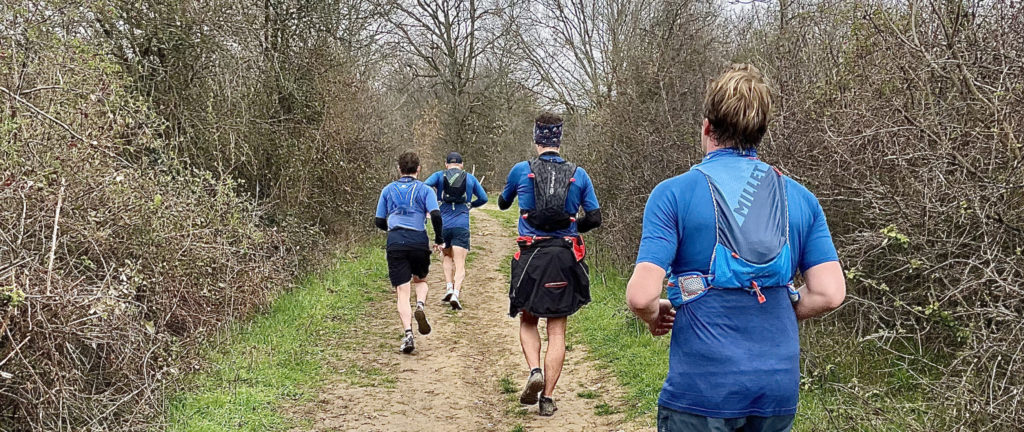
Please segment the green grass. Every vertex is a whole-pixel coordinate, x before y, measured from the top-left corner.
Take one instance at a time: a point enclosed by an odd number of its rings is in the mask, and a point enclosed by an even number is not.
[[[510,429],[510,432],[525,432],[526,430],[524,425],[520,424],[516,424],[515,426]]]
[[[514,394],[518,389],[516,384],[511,377],[506,375],[502,377],[499,381],[499,388],[502,394],[507,394],[505,395]]]
[[[577,396],[583,399],[591,400],[599,397],[599,395],[596,391],[587,389],[589,390],[585,390],[578,392],[577,391]]]
[[[860,341],[847,337],[836,337],[836,334],[854,334],[854,329],[845,329],[839,324],[828,318],[804,324],[801,333],[803,358],[801,384],[801,398],[795,431],[834,430],[844,425],[857,424],[860,430],[881,431],[915,431],[948,430],[951,426],[938,423],[950,413],[939,413],[926,395],[928,390],[917,377],[931,382],[940,378],[942,372],[932,365],[944,363],[929,353],[916,352],[916,348],[894,354],[880,347],[875,340]]]
[[[795,431],[814,431],[837,430],[850,425],[857,425],[857,430],[872,431],[921,431],[943,429],[929,418],[930,406],[923,396],[926,391],[914,376],[924,374],[925,379],[935,379],[940,371],[926,366],[929,362],[940,363],[939,359],[911,350],[895,355],[880,349],[871,341],[863,342],[836,334],[854,334],[852,329],[841,329],[834,320],[823,319],[802,324],[802,385]],[[570,341],[586,345],[589,349],[589,356],[614,374],[627,391],[625,409],[628,419],[643,418],[653,422],[660,390],[667,372],[669,336],[653,338],[645,326],[628,311],[624,301],[627,276],[614,270],[611,265],[595,265],[591,266],[591,293],[593,302],[572,317],[568,327]],[[595,412],[604,410],[602,404],[595,407]],[[928,358],[930,362],[906,360]]]
[[[657,398],[667,371],[668,361],[668,337],[654,338],[650,336],[645,325],[636,320],[625,305],[625,276],[605,266],[593,265],[591,269],[591,290],[592,302],[572,317],[568,327],[570,341],[588,346],[590,357],[613,372],[627,391],[625,408],[628,418],[652,417],[656,409]]]
[[[287,404],[308,401],[331,371],[326,366],[331,357],[346,347],[339,337],[363,316],[366,305],[376,297],[388,292],[383,250],[367,247],[355,251],[354,258],[341,258],[336,265],[318,276],[307,278],[299,286],[276,299],[267,312],[227,330],[227,341],[204,355],[208,366],[191,378],[184,388],[170,399],[166,418],[171,431],[261,431],[287,430],[297,425],[278,409]],[[370,386],[392,386],[395,379],[382,369],[352,366],[340,374],[352,384]]]
[[[600,416],[604,416],[616,414],[620,412],[619,410],[605,402],[596,405],[594,409],[595,415]]]
[[[508,210],[502,211],[495,208],[480,208],[473,211],[481,211],[493,217],[500,222],[503,227],[511,230],[515,230],[518,224],[519,212],[517,202],[514,201],[512,205]]]
[[[519,403],[519,396],[518,394],[519,388],[511,376],[505,375],[498,382],[500,392],[506,396],[506,405],[504,409],[504,414],[510,418],[525,418],[528,414],[527,409]]]

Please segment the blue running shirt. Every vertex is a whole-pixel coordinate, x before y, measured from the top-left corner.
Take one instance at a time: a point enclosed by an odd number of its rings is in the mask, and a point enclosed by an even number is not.
[[[683,412],[717,418],[788,415],[796,412],[799,387],[799,338],[795,313],[785,288],[761,289],[767,301],[760,305],[755,296],[743,289],[712,289],[696,301],[681,306],[677,314],[670,340],[669,371],[659,398],[659,405]],[[651,193],[644,212],[642,237],[636,263],[653,263],[673,275],[690,272],[708,273],[716,238],[715,210],[708,181],[702,173],[692,170],[662,182]],[[824,262],[839,261],[822,208],[812,193],[788,176],[785,181],[789,215],[789,235],[794,275]],[[711,153],[706,158],[737,158],[745,156],[727,149]]]
[[[476,208],[486,204],[488,198],[484,189],[477,178],[470,173],[465,171],[466,179],[467,202],[462,204],[447,203],[441,202],[441,198],[444,181],[445,170],[434,173],[423,182],[436,190],[436,197],[445,229],[459,227],[469,229],[470,225],[470,219],[469,214],[470,208]],[[472,200],[475,195],[476,200]]]
[[[379,218],[387,218],[388,232],[387,245],[388,249],[429,249],[429,242],[426,232],[426,220],[429,213],[439,208],[432,189],[421,182],[412,177],[404,176],[383,188],[377,204],[375,216]]]
[[[509,173],[501,197],[503,201],[510,202],[518,196],[518,203],[521,210],[533,209],[535,204],[533,180],[528,177],[531,171],[528,160],[515,164]],[[582,167],[578,167],[574,175],[575,180],[570,186],[565,205],[565,211],[571,215],[576,215],[580,207],[589,212],[600,208],[590,177]],[[523,219],[519,217],[518,230],[520,236],[546,236],[561,237],[578,235],[577,225],[574,221],[568,228],[554,232],[546,232],[536,229]],[[561,162],[565,162],[558,154],[546,153],[539,158]]]

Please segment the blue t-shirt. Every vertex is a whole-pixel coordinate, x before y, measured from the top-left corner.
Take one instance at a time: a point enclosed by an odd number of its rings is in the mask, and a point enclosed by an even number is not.
[[[528,177],[531,172],[528,160],[515,164],[511,170],[506,181],[501,197],[503,201],[510,202],[518,196],[518,202],[520,210],[529,210],[535,208],[533,180]],[[598,209],[599,205],[590,177],[582,167],[578,167],[574,175],[575,181],[570,184],[565,205],[565,211],[571,215],[576,215],[581,207],[588,212]],[[519,218],[518,227],[519,236],[551,236],[555,237],[574,236],[578,235],[577,225],[574,221],[568,228],[553,232],[547,232],[534,228],[524,218]],[[550,160],[561,163],[566,161],[555,153],[545,153],[540,156],[541,159]]]
[[[761,289],[767,301],[761,305],[749,291],[737,289],[712,289],[699,299],[681,306],[677,312],[670,343],[669,371],[659,399],[659,404],[675,410],[716,418],[787,415],[796,413],[799,387],[799,338],[795,313],[785,288]],[[652,263],[674,275],[694,271],[708,274],[716,239],[715,210],[708,181],[702,173],[692,170],[662,182],[652,191],[645,208],[642,239],[636,263]],[[789,237],[795,273],[838,258],[822,208],[812,193],[788,176],[785,180],[789,217]],[[742,156],[729,150],[719,151],[707,156],[725,158]]]
[[[406,248],[411,249],[429,249],[429,245],[426,230],[426,219],[428,214],[434,210],[439,210],[433,191],[422,182],[408,176],[404,176],[383,188],[377,204],[375,216],[379,218],[387,218],[388,229],[387,248],[392,249]]]
[[[471,208],[479,207],[487,203],[488,199],[484,189],[476,177],[465,171],[466,179],[466,203],[458,204],[441,202],[445,171],[443,170],[434,173],[423,182],[427,185],[436,189],[436,197],[445,229],[452,228],[462,228],[469,229],[470,223],[469,212]],[[475,195],[476,200],[472,200]]]

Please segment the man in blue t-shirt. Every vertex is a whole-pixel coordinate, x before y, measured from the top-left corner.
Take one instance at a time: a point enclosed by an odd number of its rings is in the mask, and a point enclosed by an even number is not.
[[[799,345],[797,321],[817,316],[839,307],[845,296],[845,281],[822,209],[812,192],[758,159],[756,149],[767,129],[771,107],[771,93],[759,71],[750,65],[735,65],[710,84],[705,98],[701,142],[706,155],[703,161],[684,174],[663,181],[650,193],[643,218],[643,232],[635,269],[626,291],[627,304],[656,337],[671,332],[668,374],[659,398],[659,431],[790,431],[797,407],[799,383]],[[806,284],[797,291],[791,283],[798,271]],[[666,274],[670,277],[668,299],[660,299]]]
[[[376,207],[375,226],[387,232],[386,256],[391,284],[396,291],[399,316],[405,333],[400,349],[404,353],[409,354],[415,349],[410,317],[415,316],[420,334],[430,334],[431,328],[424,311],[428,288],[425,278],[429,270],[431,249],[429,245],[425,223],[428,213],[435,232],[434,248],[440,250],[443,223],[433,191],[422,182],[417,180],[420,170],[420,163],[417,153],[405,152],[398,159],[399,179],[383,188]],[[417,296],[417,306],[414,315],[409,302],[413,286]]]
[[[551,416],[556,409],[552,396],[564,362],[565,346],[564,340],[567,317],[590,301],[588,269],[584,261],[585,249],[580,235],[601,225],[601,213],[591,180],[584,169],[563,159],[559,154],[563,120],[553,113],[543,113],[535,121],[534,142],[539,158],[518,163],[511,169],[498,203],[500,210],[508,210],[517,196],[521,215],[518,224],[520,250],[511,262],[510,317],[520,316],[520,336],[522,349],[531,372],[519,401],[527,405],[539,403],[538,413],[543,416]],[[540,368],[541,341],[538,329],[539,318],[546,318],[548,344],[544,362],[544,370]],[[575,218],[581,207],[586,215],[579,219]]]
[[[435,188],[444,226],[442,237],[444,244],[442,262],[446,280],[446,291],[441,303],[449,303],[453,310],[461,310],[460,292],[466,273],[465,263],[470,249],[470,209],[482,206],[487,203],[487,195],[477,178],[463,169],[463,158],[458,152],[450,152],[446,158],[446,169],[432,174],[424,183],[428,186]]]

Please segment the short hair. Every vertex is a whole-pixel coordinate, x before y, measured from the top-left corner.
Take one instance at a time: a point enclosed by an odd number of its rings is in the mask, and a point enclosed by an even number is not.
[[[551,112],[545,111],[537,116],[535,120],[536,124],[551,125],[555,125],[563,123],[563,119],[559,116]]]
[[[727,147],[735,147],[741,150],[753,149],[757,147],[766,133],[772,110],[772,94],[768,84],[760,71],[750,64],[734,64],[708,84],[704,105],[704,115],[710,124],[712,137],[721,145]]]
[[[398,163],[401,174],[414,174],[420,168],[420,160],[417,154],[411,151],[408,151],[401,154],[398,159]]]

